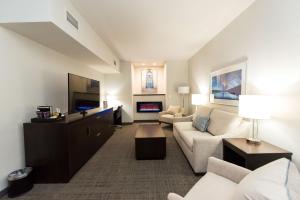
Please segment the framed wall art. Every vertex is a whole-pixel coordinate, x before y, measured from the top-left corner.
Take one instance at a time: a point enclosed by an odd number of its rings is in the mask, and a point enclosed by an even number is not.
[[[246,62],[243,62],[238,64],[223,68],[223,69],[218,70],[211,73],[210,82],[211,80],[210,89],[210,102],[212,103],[228,105],[234,106],[238,106],[239,96],[246,93],[246,69],[247,65]]]

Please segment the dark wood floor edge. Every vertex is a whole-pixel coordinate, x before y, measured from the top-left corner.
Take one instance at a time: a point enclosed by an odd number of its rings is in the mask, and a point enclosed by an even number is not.
[[[132,122],[123,122],[122,125],[132,125],[134,123]]]
[[[144,123],[151,122],[149,123],[154,122],[160,122],[157,120],[134,120],[134,123]]]
[[[7,187],[5,188],[4,189],[0,191],[0,198],[1,198],[7,194],[8,188]]]

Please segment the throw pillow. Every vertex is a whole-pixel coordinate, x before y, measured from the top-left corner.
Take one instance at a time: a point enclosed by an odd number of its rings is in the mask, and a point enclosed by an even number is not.
[[[222,135],[229,133],[236,133],[238,132],[238,128],[242,121],[242,118],[240,117],[235,113],[233,113],[225,111],[219,109],[215,109],[211,112],[210,117],[210,123],[208,127],[208,132],[215,136]]]
[[[175,115],[175,114],[180,112],[181,107],[179,106],[171,106],[173,105],[169,106],[168,110],[166,111],[170,114]]]
[[[209,118],[210,116],[210,114],[212,110],[212,108],[204,106],[198,106],[198,107],[194,114],[193,115],[193,119],[194,121],[195,117],[199,115],[203,117]]]
[[[194,127],[198,130],[202,132],[206,132],[208,126],[209,120],[209,118],[205,117],[200,116],[202,115],[197,115],[194,119],[192,123],[193,127]]]

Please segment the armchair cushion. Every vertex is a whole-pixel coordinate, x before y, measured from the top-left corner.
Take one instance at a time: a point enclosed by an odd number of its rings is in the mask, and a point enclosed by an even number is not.
[[[189,116],[175,117],[173,122],[175,123],[178,122],[191,122],[192,120],[192,115]]]
[[[238,131],[236,130],[240,124],[242,120],[242,118],[237,115],[238,114],[227,112],[222,110],[216,109],[215,109],[211,112],[210,117],[210,121],[208,127],[208,132],[209,132],[214,135],[221,135],[229,133],[233,131]]]
[[[218,159],[214,157],[209,157],[207,171],[213,173],[231,180],[232,181],[236,183],[238,183],[247,175],[251,172],[251,171],[247,169],[228,162]]]
[[[174,115],[177,113],[180,113],[181,109],[181,107],[179,106],[174,106],[170,105],[167,110],[168,113]]]
[[[233,198],[237,200],[260,199],[271,199],[277,200],[300,199],[299,188],[300,182],[300,178],[299,172],[292,162],[284,158],[282,158],[259,168],[252,172],[248,175],[240,182],[238,186],[235,194]],[[289,175],[293,174],[293,176]]]
[[[209,172],[199,180],[186,195],[184,198],[186,200],[214,200],[231,199],[235,191],[236,187],[237,184],[221,176]]]
[[[175,117],[174,115],[170,114],[165,114],[160,116],[160,121],[164,121],[163,122],[172,124]]]
[[[186,200],[184,198],[177,194],[173,193],[169,193],[168,196],[168,200]]]

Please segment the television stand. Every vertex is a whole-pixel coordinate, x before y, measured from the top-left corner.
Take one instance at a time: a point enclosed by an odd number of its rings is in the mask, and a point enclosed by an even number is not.
[[[83,117],[87,116],[85,115],[89,113],[86,111],[81,111],[80,113]]]
[[[35,183],[67,183],[78,170],[84,165],[113,134],[114,130],[113,125],[113,108],[103,109],[104,110],[99,109],[97,112],[87,114],[85,118],[79,117],[73,117],[70,115],[66,116],[65,119],[59,121],[51,122],[24,123],[23,127],[24,127],[25,156],[26,166],[32,166],[34,171],[33,178]]]

